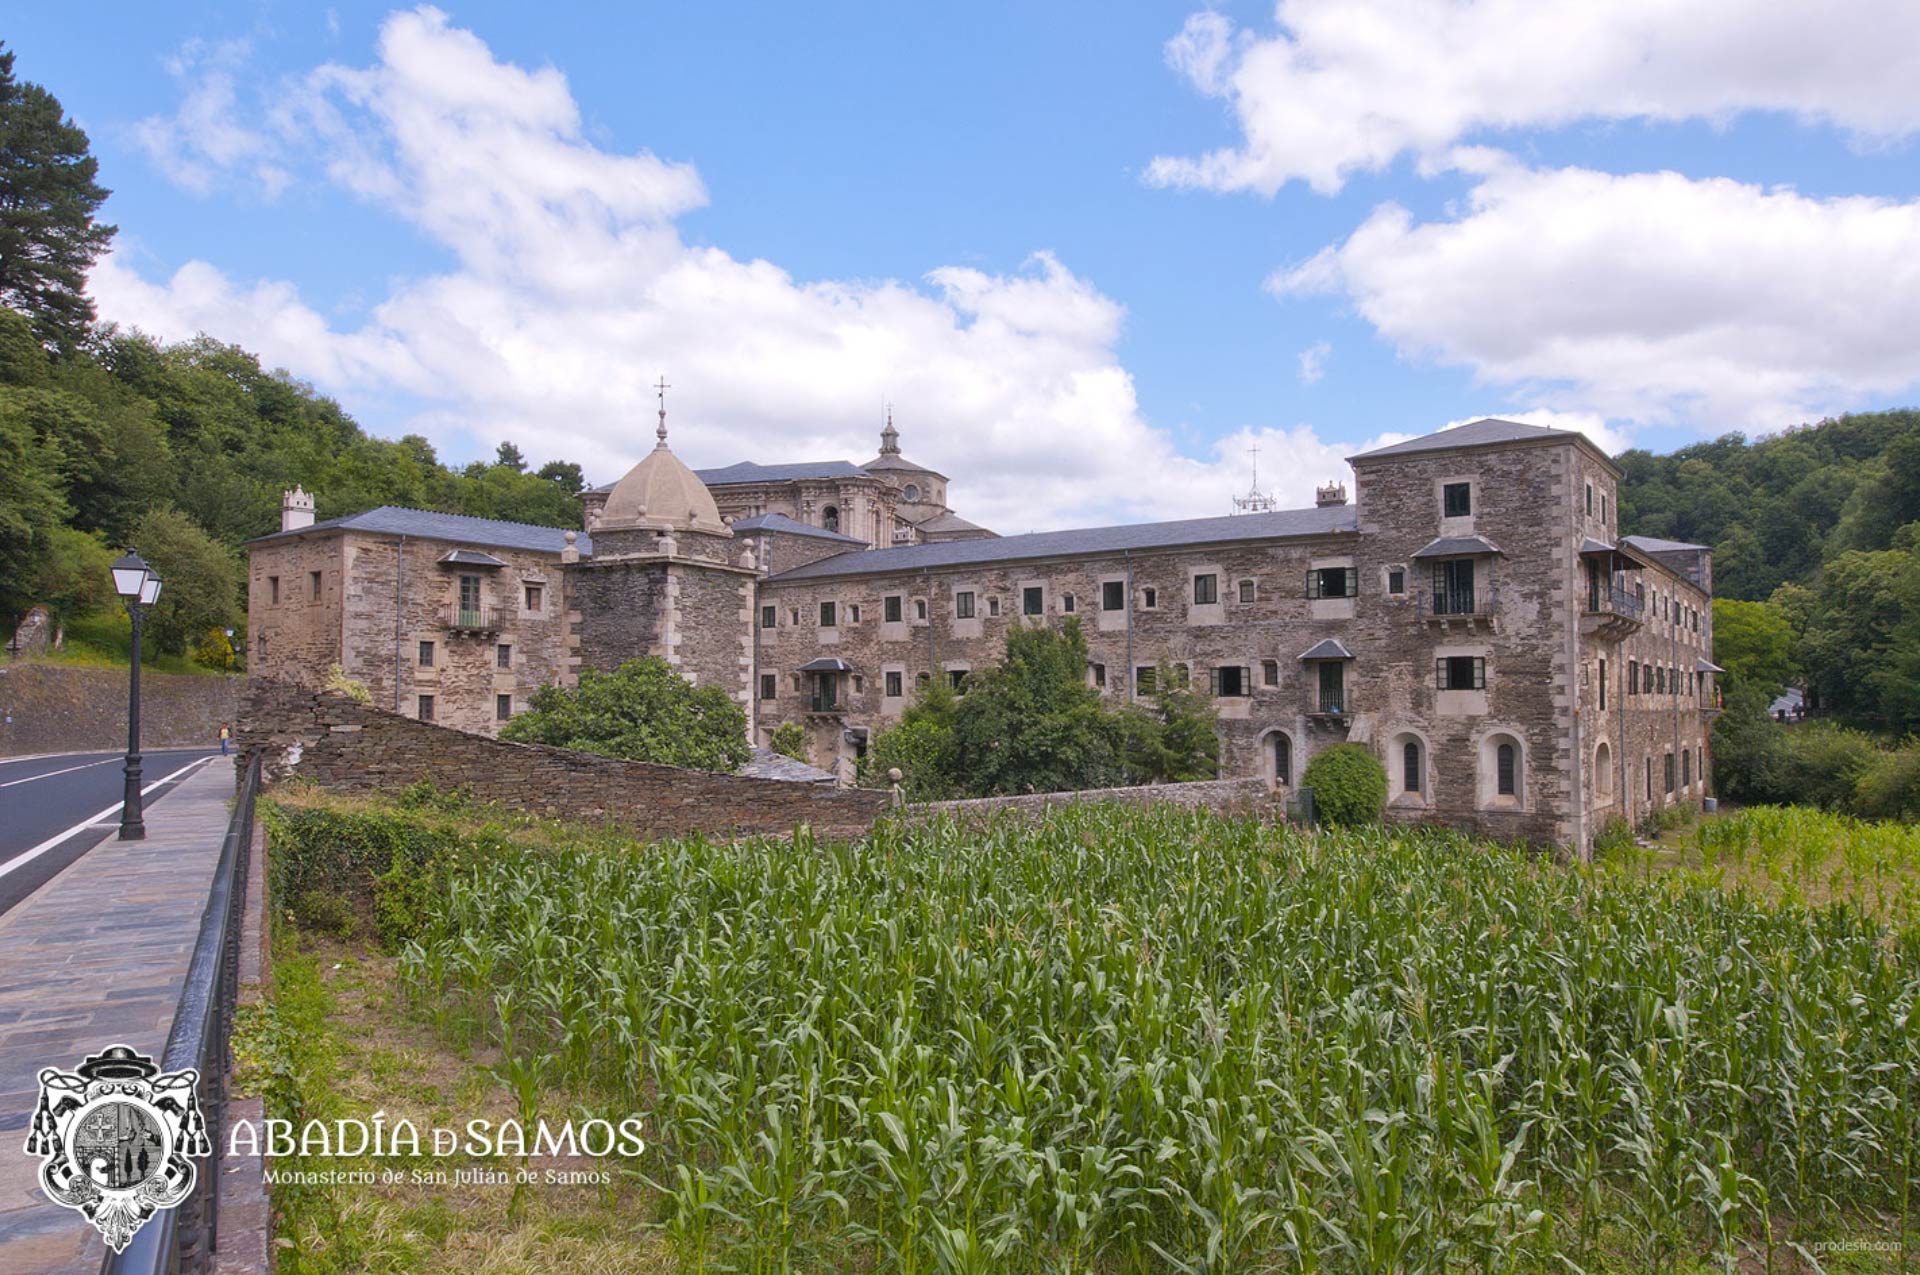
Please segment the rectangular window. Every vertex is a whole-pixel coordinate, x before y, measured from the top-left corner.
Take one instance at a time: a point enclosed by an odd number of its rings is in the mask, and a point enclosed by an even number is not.
[[[1405,592],[1405,570],[1401,568],[1394,568],[1389,570],[1387,578],[1387,592],[1394,596],[1402,596]]]
[[[1062,612],[1069,614],[1075,613],[1076,609],[1076,600],[1075,595],[1069,593],[1062,596]]]
[[[1432,572],[1434,615],[1474,615],[1477,611],[1475,564],[1471,558],[1441,560],[1433,565]]]
[[[859,623],[861,618],[861,609],[860,604],[855,603],[850,606],[849,622],[855,624]]]
[[[832,601],[824,601],[819,604],[819,628],[831,628],[837,626],[836,603]]]
[[[1157,609],[1157,589],[1149,587],[1143,590],[1143,609],[1150,610]]]
[[[1675,756],[1670,752],[1664,755],[1664,791],[1670,795],[1675,789]]]
[[[890,623],[900,623],[903,619],[902,597],[895,595],[891,595],[883,598],[883,622]]]
[[[1248,669],[1244,667],[1225,666],[1212,669],[1213,694],[1218,697],[1243,697],[1251,694],[1251,680]]]
[[[1243,604],[1252,604],[1255,600],[1255,582],[1251,580],[1240,580],[1238,584],[1238,601]]]
[[[1443,489],[1443,514],[1447,517],[1459,517],[1470,516],[1472,512],[1471,484],[1466,482],[1444,484]]]
[[[435,658],[435,642],[422,640],[418,644],[417,661],[420,667],[433,667]]]
[[[1152,694],[1156,688],[1157,672],[1154,666],[1140,666],[1135,669],[1134,681],[1136,690],[1142,694]]]
[[[761,674],[760,679],[760,699],[765,700],[773,700],[777,698],[777,692],[778,678],[777,674]]]
[[[1681,752],[1681,788],[1691,786],[1692,754],[1692,749],[1686,749]]]
[[[961,591],[955,595],[955,614],[957,619],[970,619],[975,617],[975,594],[971,591]]]
[[[927,620],[927,601],[923,598],[916,598],[915,603],[916,620],[923,622]]]
[[[481,609],[482,590],[480,577],[476,575],[463,575],[458,578],[459,597],[458,608],[459,628],[479,628],[482,622]]]
[[[1441,690],[1485,690],[1485,657],[1452,656],[1436,659],[1437,688]]]
[[[1601,657],[1598,662],[1599,674],[1599,708],[1604,711],[1607,707],[1608,675],[1608,663],[1605,657]]]
[[[799,626],[801,612],[799,607],[790,608],[790,623],[795,626]]]
[[[903,696],[903,684],[904,680],[902,671],[886,671],[884,675],[884,693],[886,697],[897,698]]]
[[[541,611],[543,604],[544,586],[539,584],[523,584],[523,609],[534,612]]]
[[[1592,485],[1590,482],[1585,485],[1585,512],[1590,518],[1594,514],[1595,500],[1595,493]]]
[[[1209,605],[1218,603],[1217,577],[1214,573],[1196,575],[1193,579],[1193,600],[1196,605]]]
[[[968,670],[949,670],[950,686],[957,693],[964,694],[968,674]]]
[[[1092,668],[1093,683],[1097,687],[1104,688],[1107,683],[1107,673],[1105,663],[1093,663]]]
[[[1031,616],[1038,616],[1044,614],[1044,591],[1042,587],[1029,586],[1022,590],[1022,610],[1024,615]]]
[[[777,607],[772,605],[761,606],[760,617],[760,624],[763,629],[774,629],[777,625]]]
[[[1603,493],[1600,498],[1601,506],[1601,521],[1603,525],[1609,522],[1609,498],[1607,494]]]
[[[1174,664],[1172,668],[1174,683],[1178,688],[1185,689],[1190,686],[1190,666],[1186,664]]]
[[[851,678],[853,692],[857,694],[864,692],[864,679],[862,675],[854,674]]]
[[[1658,666],[1656,669],[1656,685],[1658,693],[1663,694],[1666,692],[1666,670],[1665,666]]]
[[[1630,696],[1639,694],[1640,670],[1638,660],[1630,660],[1627,687],[1627,692]]]
[[[496,645],[496,667],[500,669],[512,669],[512,644],[501,643]]]
[[[513,700],[511,694],[496,694],[496,721],[508,721],[513,715]]]
[[[279,576],[268,576],[269,598],[270,604],[278,604],[280,599]]]
[[[1651,801],[1654,795],[1652,758],[1649,754],[1645,759],[1645,790],[1647,799]]]
[[[1262,664],[1263,685],[1276,688],[1279,684],[1279,662],[1275,660],[1264,660]]]
[[[267,655],[268,647],[268,641],[267,636],[264,632],[258,635],[258,649],[259,655],[263,658]]]
[[[1000,616],[1000,600],[997,595],[988,597],[988,614],[990,618]]]
[[[435,715],[435,696],[428,694],[422,694],[417,697],[417,715],[419,720],[426,722],[433,722]]]
[[[1340,714],[1344,709],[1344,663],[1340,661],[1320,661],[1318,674],[1319,708],[1320,713]]]
[[[310,599],[314,601],[321,601],[323,588],[323,576],[320,570],[309,571],[310,583]]]
[[[1307,596],[1311,599],[1353,597],[1357,595],[1357,569],[1349,567],[1311,569],[1307,574]]]
[[[1125,584],[1121,581],[1109,581],[1102,584],[1102,609],[1106,611],[1119,611],[1125,608]]]

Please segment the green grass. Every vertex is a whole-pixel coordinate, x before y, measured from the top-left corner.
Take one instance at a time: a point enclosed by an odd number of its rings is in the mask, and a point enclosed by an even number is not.
[[[1824,1257],[1827,1270],[1896,1270],[1920,1248],[1911,1212],[1920,1142],[1920,929],[1878,921],[1848,899],[1769,898],[1694,874],[1580,871],[1446,834],[1369,831],[1314,836],[1189,812],[1078,807],[1031,825],[884,827],[863,843],[693,841],[620,849],[600,832],[476,860],[435,889],[396,968],[413,1013],[443,1040],[536,1072],[541,1086],[648,1115],[647,1173],[683,1269],[1478,1271],[1808,1269],[1794,1247],[1851,1240],[1900,1246]]]
[[[125,669],[131,660],[131,624],[123,609],[116,608],[70,619],[64,627],[63,647],[34,657],[41,661],[69,666]],[[147,648],[143,653],[143,669],[160,672],[213,676],[224,675],[221,670],[210,669],[195,662],[186,655],[167,654],[157,655]]]

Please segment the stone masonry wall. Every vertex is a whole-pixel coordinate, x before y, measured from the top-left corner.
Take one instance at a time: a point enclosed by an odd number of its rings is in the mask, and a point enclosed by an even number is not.
[[[477,798],[544,817],[614,822],[645,838],[700,833],[717,836],[785,833],[804,823],[823,835],[860,836],[892,805],[890,793],[750,778],[627,761],[537,745],[516,744],[433,725],[290,684],[255,681],[249,686],[237,736],[243,757],[262,750],[269,780],[301,779],[330,791],[349,793],[390,792],[424,780],[443,788],[466,788]]]
[[[127,741],[128,672],[124,669],[75,667],[33,662],[17,662],[0,667],[0,756],[123,749]],[[236,720],[243,678],[157,673],[142,671],[142,749],[176,746],[216,747],[219,725]]]

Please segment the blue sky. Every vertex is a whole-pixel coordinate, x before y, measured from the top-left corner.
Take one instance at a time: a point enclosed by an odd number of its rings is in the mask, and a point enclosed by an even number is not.
[[[1920,170],[1909,138],[1920,122],[1920,22],[1910,4],[1865,0],[1803,19],[1737,0],[1585,6],[1553,16],[1508,0],[1441,8],[1400,0],[1293,0],[1283,5],[658,6],[462,5],[442,10],[231,4],[18,9],[4,34],[22,77],[50,87],[91,134],[121,239],[94,282],[103,315],[176,339],[204,329],[315,382],[377,433],[425,432],[454,460],[512,436],[534,460],[563,455],[610,479],[652,443],[645,382],[669,376],[677,451],[695,463],[871,455],[882,399],[892,399],[909,455],[952,473],[961,510],[1003,530],[1220,511],[1258,442],[1267,486],[1295,502],[1361,444],[1494,412],[1587,429],[1608,442],[1666,449],[1703,436],[1912,401],[1920,370]]]

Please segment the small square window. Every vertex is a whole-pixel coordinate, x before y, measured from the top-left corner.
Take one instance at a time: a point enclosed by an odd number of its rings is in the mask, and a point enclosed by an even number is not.
[[[800,625],[801,611],[799,607],[790,608],[790,623],[795,626]]]
[[[512,669],[512,644],[501,643],[496,645],[496,667],[500,669]]]
[[[1151,587],[1143,589],[1143,609],[1150,610],[1157,609],[1157,590]]]
[[[1218,602],[1218,583],[1216,574],[1206,573],[1193,576],[1193,600],[1195,605],[1210,605]]]
[[[968,670],[955,669],[949,671],[950,684],[955,693],[964,694],[968,675]]]
[[[1095,663],[1091,666],[1093,683],[1096,687],[1104,688],[1107,684],[1107,673],[1105,663]]]
[[[990,596],[988,600],[988,613],[989,617],[998,617],[1000,614],[1000,600],[997,596]]]
[[[418,643],[417,662],[420,667],[433,667],[435,660],[435,642],[422,640]]]
[[[897,595],[891,595],[883,598],[883,622],[890,623],[900,623],[903,617],[902,598]]]
[[[424,722],[433,722],[435,717],[435,696],[427,694],[417,696],[417,713],[418,719]]]
[[[971,619],[976,617],[976,601],[975,594],[971,591],[961,591],[955,595],[955,614],[957,619]]]
[[[1125,608],[1125,584],[1121,581],[1107,581],[1102,584],[1102,610],[1107,611],[1119,611]]]
[[[851,677],[852,684],[852,688],[855,693],[860,693],[864,691],[864,676],[856,674]]]
[[[513,698],[511,694],[496,694],[496,720],[501,721],[509,720],[513,715]]]
[[[777,625],[777,606],[767,605],[761,608],[760,615],[760,624],[763,629],[774,629]]]
[[[1276,688],[1279,684],[1279,662],[1275,660],[1263,660],[1262,667],[1263,685]]]
[[[1022,610],[1024,615],[1031,616],[1038,616],[1044,614],[1044,588],[1035,586],[1024,587],[1022,594]]]
[[[1466,482],[1444,484],[1443,489],[1443,514],[1447,517],[1463,517],[1472,515],[1471,484]]]
[[[1062,609],[1064,613],[1073,614],[1076,610],[1076,600],[1075,595],[1069,593],[1062,596]]]
[[[837,626],[836,603],[831,601],[824,601],[819,604],[819,628],[831,628]]]
[[[1402,568],[1393,568],[1388,571],[1387,580],[1387,591],[1389,595],[1398,596],[1404,596],[1406,592],[1406,571]]]
[[[902,671],[887,671],[884,675],[884,692],[887,697],[898,698],[903,695],[903,685],[904,679]]]
[[[1255,601],[1255,583],[1251,580],[1243,580],[1238,583],[1238,601],[1243,604],[1249,604]]]
[[[539,611],[543,608],[544,586],[539,584],[523,584],[523,609],[535,612]]]
[[[765,700],[773,700],[777,698],[777,687],[778,681],[777,674],[761,674],[760,679],[760,699]]]

